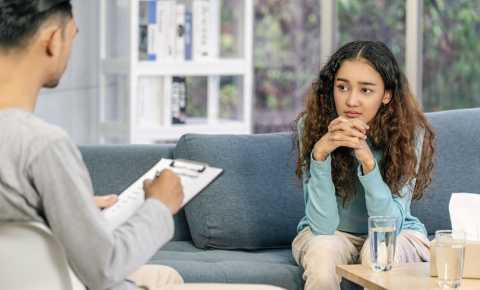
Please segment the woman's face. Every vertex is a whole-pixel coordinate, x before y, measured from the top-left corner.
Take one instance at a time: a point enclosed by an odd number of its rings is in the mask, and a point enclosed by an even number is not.
[[[385,91],[384,83],[379,73],[364,59],[360,59],[348,60],[344,61],[337,72],[334,83],[334,97],[336,109],[339,116],[343,116],[347,118],[356,118],[368,123],[373,120],[378,110],[382,104],[387,104],[391,98],[391,93]]]

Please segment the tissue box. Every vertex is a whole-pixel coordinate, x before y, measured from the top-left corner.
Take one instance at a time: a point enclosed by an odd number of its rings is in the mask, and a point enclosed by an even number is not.
[[[464,266],[463,278],[473,278],[480,279],[480,241],[466,241],[465,247]],[[432,241],[430,251],[431,256],[430,265],[430,272],[431,276],[437,276],[436,260],[435,245],[435,241]]]

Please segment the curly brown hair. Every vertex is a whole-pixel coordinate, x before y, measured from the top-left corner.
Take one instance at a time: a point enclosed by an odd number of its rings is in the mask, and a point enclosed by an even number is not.
[[[299,178],[303,175],[303,169],[309,169],[311,153],[315,144],[328,130],[328,124],[338,116],[335,106],[333,92],[334,81],[338,70],[344,61],[355,59],[364,59],[379,73],[383,80],[385,86],[385,90],[391,92],[391,101],[387,104],[381,106],[373,120],[369,124],[370,128],[369,137],[373,146],[383,152],[383,156],[380,167],[382,177],[391,190],[393,195],[400,195],[400,189],[414,180],[416,181],[413,191],[413,199],[420,199],[426,187],[430,184],[433,165],[434,143],[435,134],[410,89],[406,77],[401,71],[393,55],[386,45],[380,42],[364,41],[355,41],[345,45],[333,54],[325,66],[321,69],[318,79],[313,83],[311,91],[307,98],[306,108],[297,118],[297,124],[302,117],[304,125],[301,137],[297,137],[297,145],[301,144],[296,165],[296,173]],[[340,147],[331,153],[332,161],[332,177],[336,190],[336,194],[341,197],[344,204],[355,195],[356,174],[355,169],[355,159],[350,148]],[[420,161],[417,160],[416,149],[417,136],[420,131],[424,132],[423,144]]]

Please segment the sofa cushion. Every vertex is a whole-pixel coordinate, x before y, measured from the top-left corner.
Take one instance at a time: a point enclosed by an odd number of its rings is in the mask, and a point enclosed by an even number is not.
[[[293,259],[290,249],[279,249],[256,251],[201,250],[197,248],[190,242],[170,242],[165,246],[151,259],[150,264],[160,264],[172,267],[178,271],[187,283],[191,282],[200,283],[204,282],[213,283],[255,283],[275,285],[281,287],[291,290],[299,290],[303,289],[302,270],[298,267]]]
[[[183,241],[175,241],[167,244],[152,257],[149,264],[158,264],[170,266],[178,271],[187,283],[243,283],[266,284],[278,286],[288,290],[303,290],[303,269],[297,266],[292,256],[290,249],[275,249],[255,251],[202,250],[195,247],[191,242]],[[362,288],[346,280],[342,280],[341,287],[342,290],[361,290]]]
[[[175,158],[181,158],[205,162],[224,169],[223,175],[215,181],[185,207],[185,211],[193,241],[197,247],[204,248],[233,249],[255,249],[289,247],[296,233],[296,227],[304,212],[303,194],[300,181],[294,174],[296,153],[292,134],[275,134],[243,135],[207,135],[189,134],[182,137],[177,144],[174,154]]]
[[[450,219],[448,213],[448,206],[450,197],[452,192],[467,192],[480,193],[480,125],[480,109],[467,109],[463,110],[454,110],[427,114],[437,135],[435,156],[434,173],[432,177],[432,183],[428,188],[421,200],[412,203],[412,214],[420,219],[426,226],[429,233],[433,233],[439,229],[446,229],[451,228]]]

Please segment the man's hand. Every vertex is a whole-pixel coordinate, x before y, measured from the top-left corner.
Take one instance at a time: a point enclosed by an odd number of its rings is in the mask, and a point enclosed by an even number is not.
[[[184,197],[183,189],[181,184],[180,179],[177,175],[170,170],[166,169],[161,172],[156,178],[152,180],[148,179],[144,181],[144,189],[146,198],[155,198],[159,200],[168,207],[173,215],[174,215],[180,210]]]
[[[112,195],[99,196],[95,196],[94,199],[97,207],[100,209],[108,208],[114,205],[118,200],[118,196],[114,194],[110,194]]]

